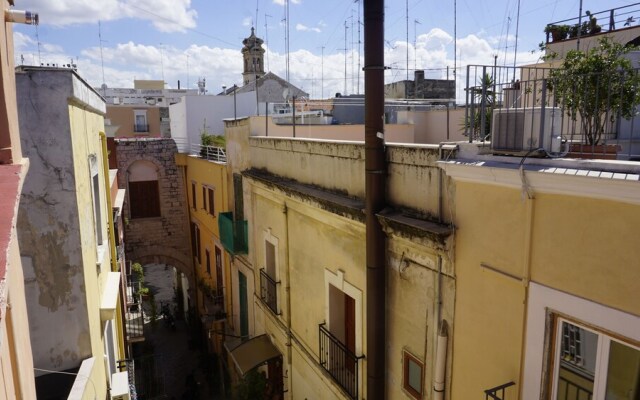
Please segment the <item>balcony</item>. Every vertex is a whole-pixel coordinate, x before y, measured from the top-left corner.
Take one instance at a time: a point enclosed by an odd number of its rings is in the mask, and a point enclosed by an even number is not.
[[[207,146],[192,144],[191,147],[191,154],[210,161],[221,163],[226,163],[227,161],[226,152],[224,148],[220,147],[207,145]]]
[[[248,228],[246,220],[235,221],[232,212],[219,213],[218,222],[221,240],[224,247],[231,255],[248,254]]]
[[[319,341],[320,363],[324,368],[333,378],[336,383],[353,399],[357,399],[359,386],[358,377],[358,362],[363,356],[358,357],[352,352],[337,338],[329,331],[324,323],[319,325]]]
[[[127,279],[126,298],[126,319],[125,323],[127,339],[130,342],[144,341],[144,316],[143,312],[142,301],[138,293],[141,287],[141,282],[136,282],[130,274]]]
[[[277,304],[277,284],[280,282],[277,282],[263,269],[260,270],[260,275],[261,287],[260,296],[262,300],[271,310],[274,314],[278,315]]]
[[[587,13],[581,17],[576,17],[550,23],[545,27],[546,39],[546,43],[555,43],[566,40],[575,39],[579,36],[582,38],[592,35],[604,33],[635,26],[634,14],[636,17],[640,11],[640,2],[594,13],[585,12]]]
[[[506,389],[515,385],[512,381],[505,384],[489,389],[485,390],[485,400],[507,400],[506,393]]]
[[[134,124],[133,128],[134,132],[139,133],[148,133],[149,131],[149,125],[147,124]]]
[[[511,67],[468,65],[467,70],[466,103],[465,117],[462,123],[470,143],[475,142],[485,143],[493,154],[500,154],[533,157],[597,159],[612,159],[632,161],[640,161],[640,106],[633,107],[632,93],[636,93],[639,70],[582,74],[571,74],[571,80],[562,77],[563,68]],[[640,54],[629,54],[630,57],[640,60]]]

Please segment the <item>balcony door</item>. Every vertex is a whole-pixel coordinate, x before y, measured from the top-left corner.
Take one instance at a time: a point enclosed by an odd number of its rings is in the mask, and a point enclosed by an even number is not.
[[[329,285],[330,289],[329,294],[329,313],[330,317],[329,324],[329,330],[348,350],[355,354],[356,352],[355,311],[355,300],[344,292],[332,285]]]
[[[239,296],[240,316],[240,334],[243,338],[247,338],[249,333],[248,310],[247,285],[247,280],[246,276],[242,272],[238,271]]]

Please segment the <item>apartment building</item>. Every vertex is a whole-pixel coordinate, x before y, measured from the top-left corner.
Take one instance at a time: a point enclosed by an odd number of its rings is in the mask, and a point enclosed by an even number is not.
[[[25,178],[21,194],[17,231],[24,271],[25,286],[38,398],[102,398],[122,392],[129,393],[127,371],[120,372],[117,361],[126,359],[121,308],[121,273],[117,268],[110,202],[110,183],[107,165],[106,138],[104,134],[105,101],[72,70],[46,67],[21,67],[16,73],[21,140],[24,153],[30,160],[30,168]]]

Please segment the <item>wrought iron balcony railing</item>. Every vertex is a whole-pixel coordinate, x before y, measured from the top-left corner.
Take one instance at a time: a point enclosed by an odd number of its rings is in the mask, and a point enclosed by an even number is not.
[[[357,356],[344,344],[330,332],[329,332],[324,323],[319,325],[319,341],[320,363],[324,368],[333,378],[338,385],[353,399],[357,399],[359,386],[358,377],[358,362],[363,356]]]
[[[126,308],[126,318],[125,325],[128,341],[137,341],[144,340],[144,316],[141,298],[140,299],[139,291],[141,287],[141,282],[133,281],[130,275],[127,281]]]
[[[264,268],[260,270],[261,285],[261,289],[260,293],[262,301],[266,303],[273,313],[277,315],[278,314],[277,305],[277,282],[266,272]]]
[[[149,132],[149,125],[147,124],[134,124],[134,132],[144,133]]]
[[[485,390],[485,400],[506,400],[505,390],[510,387],[516,384],[512,381],[507,383],[506,383],[490,389]]]

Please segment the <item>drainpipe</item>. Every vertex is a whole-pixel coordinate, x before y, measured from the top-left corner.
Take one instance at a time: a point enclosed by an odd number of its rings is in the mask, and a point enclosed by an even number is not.
[[[293,389],[292,358],[292,333],[291,329],[292,323],[291,308],[290,285],[289,247],[289,239],[288,208],[285,202],[282,208],[285,218],[285,241],[286,249],[285,256],[286,280],[285,292],[286,298],[287,328],[287,357],[288,373],[289,385],[288,383],[289,398],[294,400]]]
[[[386,250],[385,235],[376,216],[385,206],[385,200],[387,171],[384,140],[384,0],[372,0],[364,2],[365,110],[365,168],[366,260],[367,269],[366,276],[367,285],[366,290],[367,388],[366,397],[371,400],[385,399],[385,371],[386,325],[385,317],[386,295],[385,256]]]
[[[444,400],[445,380],[446,362],[448,338],[448,329],[446,321],[442,320],[439,325],[439,330],[437,340],[437,344],[435,364],[434,382],[433,389],[433,400]]]

